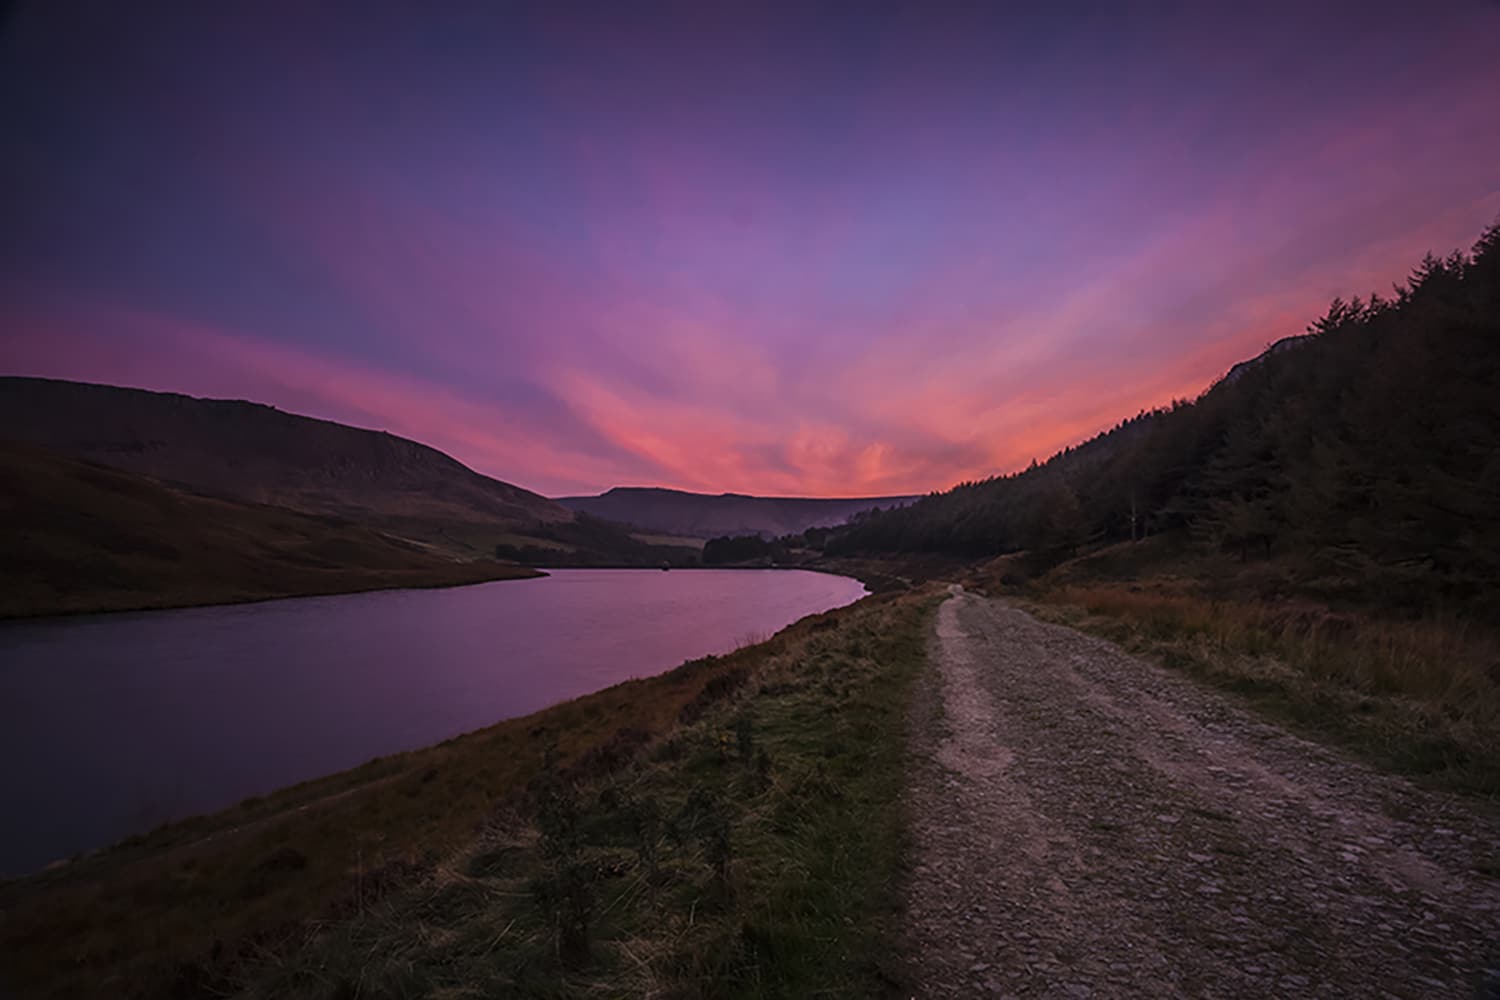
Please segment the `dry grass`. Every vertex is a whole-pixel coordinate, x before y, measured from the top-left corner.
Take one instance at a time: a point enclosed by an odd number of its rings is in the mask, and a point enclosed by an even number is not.
[[[1492,633],[1455,620],[1390,621],[1298,601],[1211,600],[1193,592],[1193,585],[1181,579],[1138,583],[1066,583],[1036,591],[1045,613],[1087,628],[1245,696],[1279,716],[1391,766],[1449,788],[1491,794],[1500,793],[1500,644]]]

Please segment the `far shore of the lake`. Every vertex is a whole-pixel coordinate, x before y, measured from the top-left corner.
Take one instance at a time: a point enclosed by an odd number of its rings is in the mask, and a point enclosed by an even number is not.
[[[191,592],[177,592],[142,595],[122,591],[72,607],[65,599],[39,600],[34,608],[25,605],[0,608],[0,624],[7,622],[49,620],[78,616],[251,604],[306,597],[323,597],[391,590],[440,589],[492,582],[541,578],[548,575],[545,571],[525,566],[487,561],[454,563],[450,571],[438,572],[386,572],[362,578],[331,579],[327,584],[251,594],[214,592],[196,588]]]
[[[109,614],[241,605],[310,597],[323,597],[396,590],[442,589],[502,581],[544,578],[555,569],[644,570],[662,569],[678,572],[733,570],[778,571],[799,570],[857,579],[873,594],[907,589],[911,584],[907,579],[874,569],[861,560],[821,560],[809,563],[704,565],[657,567],[624,564],[571,566],[562,564],[540,568],[493,562],[456,563],[451,573],[419,575],[411,579],[377,579],[336,582],[323,586],[256,594],[181,593],[140,596],[125,593],[86,605],[40,606],[33,609],[0,608],[0,623],[44,620]]]

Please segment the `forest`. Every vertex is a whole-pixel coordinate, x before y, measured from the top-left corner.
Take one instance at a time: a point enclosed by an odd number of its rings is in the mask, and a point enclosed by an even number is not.
[[[1098,436],[1018,473],[966,483],[906,507],[875,514],[832,535],[826,549],[833,555],[936,552],[972,558],[1024,551],[1031,573],[1059,564],[1084,548],[1168,534],[1193,550],[1249,561],[1274,561],[1301,588],[1413,614],[1436,610],[1495,611],[1500,565],[1500,269],[1500,227],[1497,222],[1466,252],[1427,256],[1390,294],[1334,301],[1303,335],[1285,338],[1232,370],[1198,397],[1136,415]]]

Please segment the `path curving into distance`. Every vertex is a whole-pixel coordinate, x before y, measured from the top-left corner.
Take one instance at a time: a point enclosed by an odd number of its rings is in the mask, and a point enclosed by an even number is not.
[[[929,670],[914,708],[913,871],[908,888],[907,942],[913,993],[922,997],[1166,998],[1170,997],[1465,998],[1473,996],[1484,969],[1500,960],[1500,823],[1459,799],[1423,791],[1309,743],[1164,670],[1131,657],[1103,641],[954,587],[938,614]]]

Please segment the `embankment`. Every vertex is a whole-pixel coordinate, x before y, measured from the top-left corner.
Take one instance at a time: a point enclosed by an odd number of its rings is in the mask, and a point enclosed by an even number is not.
[[[171,825],[51,871],[0,887],[0,964],[4,984],[23,997],[197,995],[323,997],[342,988],[425,992],[456,984],[501,994],[575,991],[605,973],[627,994],[667,988],[726,996],[758,988],[790,995],[878,992],[890,953],[888,931],[904,821],[901,813],[906,693],[921,664],[932,594],[883,595],[797,623],[763,643],[624,684],[422,750],[387,758],[214,814]]]

